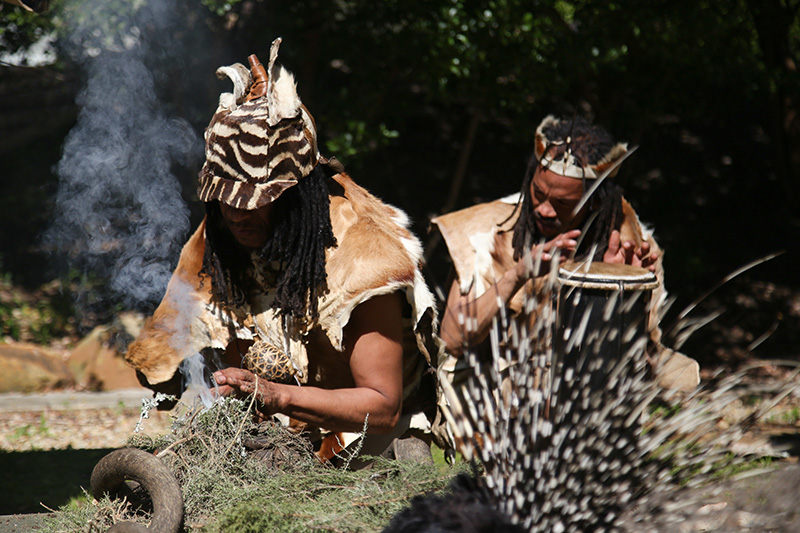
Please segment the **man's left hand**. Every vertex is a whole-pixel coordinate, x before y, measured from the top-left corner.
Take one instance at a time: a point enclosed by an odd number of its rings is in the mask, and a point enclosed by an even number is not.
[[[613,230],[609,239],[609,245],[603,257],[603,262],[610,263],[621,263],[649,269],[651,272],[655,272],[656,264],[659,255],[655,252],[651,252],[649,243],[643,242],[641,247],[637,247],[635,243],[631,241],[621,241],[619,230]]]

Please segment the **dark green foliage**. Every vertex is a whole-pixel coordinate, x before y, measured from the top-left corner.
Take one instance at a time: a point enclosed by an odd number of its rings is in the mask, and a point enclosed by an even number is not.
[[[531,149],[532,131],[546,113],[586,115],[641,149],[625,163],[616,179],[666,251],[667,288],[684,303],[744,263],[785,247],[787,254],[757,270],[750,281],[797,285],[791,266],[800,261],[798,215],[798,117],[800,26],[797,0],[735,0],[728,2],[543,1],[536,4],[510,1],[422,0],[381,2],[301,0],[287,4],[263,1],[178,0],[168,5],[180,23],[154,33],[150,22],[122,17],[141,3],[106,2],[94,7],[87,2],[54,0],[49,12],[36,16],[4,3],[0,11],[1,51],[16,51],[53,29],[56,37],[57,64],[37,71],[39,82],[10,98],[0,117],[0,151],[5,179],[3,213],[9,232],[0,236],[8,269],[40,283],[52,279],[54,263],[35,245],[46,223],[57,180],[51,171],[66,133],[52,134],[77,114],[77,108],[43,111],[28,101],[49,103],[55,79],[74,97],[80,89],[69,63],[78,45],[118,45],[131,35],[156,36],[142,49],[160,100],[170,114],[187,119],[198,133],[206,126],[220,92],[230,88],[213,77],[217,66],[245,61],[251,52],[265,59],[271,40],[282,35],[281,62],[297,76],[299,93],[317,122],[324,155],[337,155],[359,183],[410,214],[418,233],[425,234],[430,216],[518,190]],[[427,242],[431,283],[445,285],[449,265],[435,239]],[[202,215],[194,199],[198,162],[179,174],[184,198],[191,205],[194,225]],[[785,336],[795,324],[779,327],[772,343],[792,344]],[[0,69],[0,81],[20,78],[22,69]]]
[[[55,282],[47,284],[33,291],[29,291],[12,283],[11,274],[0,272],[0,336],[19,341],[47,344],[56,339],[73,334],[75,329],[71,303],[68,297],[62,293],[62,283]]]

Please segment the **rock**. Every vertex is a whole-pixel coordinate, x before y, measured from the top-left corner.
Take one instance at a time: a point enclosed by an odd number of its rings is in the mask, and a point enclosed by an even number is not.
[[[123,354],[130,340],[136,336],[141,328],[141,318],[131,314],[122,314],[113,324],[98,326],[79,342],[71,352],[68,363],[78,385],[82,388],[94,390],[112,390],[141,387],[133,368],[126,364],[123,358]]]
[[[800,515],[797,511],[797,495],[800,488],[800,466],[787,462],[765,470],[745,472],[728,480],[692,488],[687,487],[671,494],[670,501],[661,502],[660,507],[664,512],[655,516],[646,524],[625,521],[624,531],[682,532],[713,531],[721,533],[763,531],[774,531],[779,532],[800,531]]]
[[[388,458],[400,461],[408,461],[433,465],[434,461],[430,447],[428,443],[420,439],[411,436],[406,438],[397,438],[393,440],[391,445],[384,455]]]
[[[42,346],[25,343],[16,343],[10,344],[0,343],[0,392],[38,392],[74,386],[75,380],[71,371],[60,353]]]
[[[694,391],[700,382],[699,364],[693,359],[685,355],[662,346],[661,351],[658,357],[658,362],[656,371],[659,386],[665,389],[671,389],[686,392],[690,392]]]

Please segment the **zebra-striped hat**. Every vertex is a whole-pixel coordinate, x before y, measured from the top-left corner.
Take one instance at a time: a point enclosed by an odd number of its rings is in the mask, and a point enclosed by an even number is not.
[[[240,63],[217,69],[217,76],[222,79],[227,76],[233,82],[234,92],[221,94],[218,108],[205,132],[206,150],[206,161],[199,175],[198,197],[204,202],[219,201],[239,209],[253,210],[274,201],[287,189],[309,174],[320,159],[314,122],[297,95],[294,76],[284,68],[275,65],[281,38],[272,42],[269,64],[266,71],[254,55],[249,57],[252,73]]]

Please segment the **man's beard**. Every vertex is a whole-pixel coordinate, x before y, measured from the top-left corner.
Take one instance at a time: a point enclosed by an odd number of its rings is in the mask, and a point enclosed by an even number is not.
[[[563,232],[564,224],[556,218],[550,218],[546,219],[534,212],[534,238],[542,238],[548,240]]]

